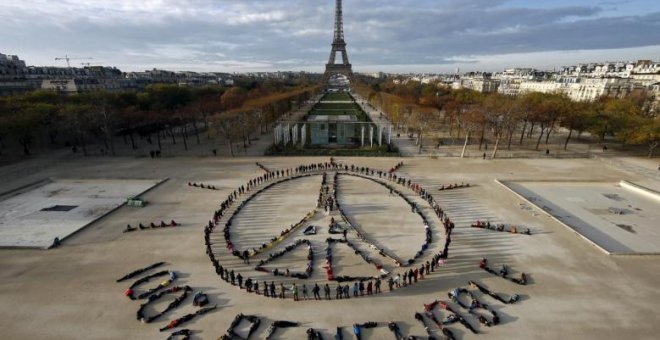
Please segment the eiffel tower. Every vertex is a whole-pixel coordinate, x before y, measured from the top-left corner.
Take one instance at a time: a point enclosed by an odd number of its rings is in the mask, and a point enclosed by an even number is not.
[[[346,42],[344,41],[343,20],[342,0],[336,0],[335,24],[334,31],[334,38],[328,64],[326,64],[326,68],[324,76],[324,82],[327,83],[330,78],[337,75],[344,75],[351,81],[353,77],[352,67],[349,62],[346,47]],[[342,63],[336,63],[336,55],[341,51],[342,59]]]

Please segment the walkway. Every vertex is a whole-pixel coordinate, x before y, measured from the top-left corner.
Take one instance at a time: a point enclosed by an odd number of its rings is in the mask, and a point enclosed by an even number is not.
[[[408,138],[405,133],[401,134],[401,132],[396,130],[394,124],[391,123],[382,112],[368,105],[366,100],[357,94],[352,93],[358,105],[370,116],[371,120],[377,124],[385,126],[393,125],[393,135],[391,141],[398,149],[401,156],[408,157],[413,157],[428,156],[419,152],[419,147],[415,143],[415,138]]]

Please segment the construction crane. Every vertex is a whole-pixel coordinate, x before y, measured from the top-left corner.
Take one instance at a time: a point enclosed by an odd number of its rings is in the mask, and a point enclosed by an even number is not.
[[[64,56],[66,57],[56,57],[55,60],[57,61],[62,60],[66,60],[67,66],[68,67],[70,68],[70,60],[90,60],[94,59],[90,57],[76,58],[71,58],[67,55]]]

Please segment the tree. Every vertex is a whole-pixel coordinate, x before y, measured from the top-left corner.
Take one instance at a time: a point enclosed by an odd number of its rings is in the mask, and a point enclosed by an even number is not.
[[[648,157],[650,158],[654,156],[654,151],[660,144],[660,117],[639,117],[638,124],[631,132],[628,139],[629,143],[644,144],[648,147]]]
[[[438,113],[435,109],[431,108],[425,109],[418,108],[411,117],[411,122],[414,127],[418,130],[418,138],[417,142],[419,147],[419,152],[421,155],[423,144],[423,133],[424,129],[429,130],[433,130],[436,126],[439,121],[438,117]]]
[[[609,98],[601,98],[596,104],[596,108],[595,115],[589,129],[591,132],[599,137],[599,142],[603,142],[608,135],[614,136],[618,136],[619,141],[625,144],[628,138],[620,134],[627,134],[630,127],[635,128],[637,123],[631,118],[639,116],[640,112],[640,108],[633,102],[627,99]]]
[[[61,108],[62,115],[63,115],[68,127],[75,137],[76,143],[81,145],[83,151],[83,155],[87,156],[87,136],[91,123],[93,120],[90,114],[91,106],[84,104],[67,104]]]
[[[578,133],[578,136],[589,127],[595,114],[596,107],[593,102],[575,102],[569,105],[560,118],[560,125],[570,131],[564,143],[564,150],[566,150],[574,131]]]
[[[237,115],[233,112],[228,111],[212,116],[210,121],[212,122],[217,134],[225,139],[229,145],[230,149],[231,156],[234,157],[233,142],[240,134],[240,126],[238,129],[237,119]]]
[[[461,116],[463,128],[465,132],[465,139],[463,148],[460,157],[463,158],[470,138],[473,131],[477,129],[482,125],[481,121],[483,118],[483,114],[478,104],[472,104],[470,107],[466,107],[463,112]]]
[[[500,140],[505,131],[512,132],[511,126],[514,107],[514,101],[510,98],[500,94],[491,94],[484,104],[487,108],[486,124],[489,126],[495,138],[495,143],[491,157],[491,158],[495,158],[498,150]]]
[[[11,135],[15,136],[18,142],[23,147],[23,154],[27,156],[31,155],[31,151],[35,137],[41,125],[41,112],[38,106],[28,104],[23,106],[17,111],[7,117],[7,129]]]
[[[241,107],[246,100],[248,98],[244,89],[239,87],[233,87],[222,94],[221,98],[221,104],[225,110],[229,110]]]

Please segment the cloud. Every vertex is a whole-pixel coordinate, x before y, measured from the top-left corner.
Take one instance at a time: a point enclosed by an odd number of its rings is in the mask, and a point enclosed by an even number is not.
[[[2,53],[18,54],[32,64],[52,64],[54,57],[65,54],[93,57],[110,65],[121,65],[125,69],[158,68],[186,69],[192,66],[199,69],[223,71],[241,71],[249,69],[306,69],[320,71],[327,60],[332,38],[334,7],[332,1],[287,0],[58,0],[0,1],[0,28],[3,32]],[[382,69],[442,65],[509,54],[521,55],[544,52],[615,49],[632,49],[638,47],[660,45],[660,35],[650,33],[660,31],[660,3],[641,4],[636,0],[595,3],[587,0],[559,1],[535,1],[532,6],[518,0],[344,0],[345,32],[350,60],[356,69],[378,66]],[[657,58],[657,55],[639,55],[638,58]]]

